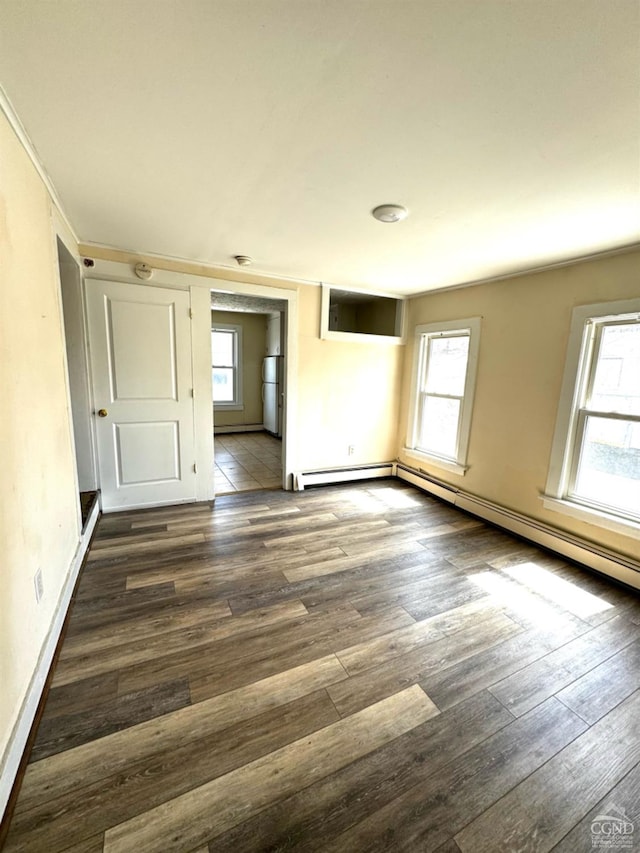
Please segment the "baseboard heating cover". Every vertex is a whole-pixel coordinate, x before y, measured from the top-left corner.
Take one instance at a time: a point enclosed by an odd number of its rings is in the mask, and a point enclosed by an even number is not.
[[[214,435],[223,435],[236,433],[255,432],[262,432],[266,430],[263,424],[243,424],[241,425],[214,426]]]
[[[456,506],[461,509],[568,558],[609,576],[629,586],[640,589],[640,563],[630,557],[608,550],[602,546],[481,498],[472,495],[417,470],[398,462],[395,469],[397,477]]]
[[[313,471],[296,472],[293,476],[293,487],[295,491],[302,491],[306,486],[346,482],[359,480],[394,476],[396,466],[394,462],[385,462],[385,463],[339,468],[335,468]]]

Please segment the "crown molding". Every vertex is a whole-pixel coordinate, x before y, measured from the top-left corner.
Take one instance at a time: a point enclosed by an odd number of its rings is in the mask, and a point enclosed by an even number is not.
[[[45,186],[51,199],[64,223],[75,240],[77,244],[80,242],[76,232],[65,211],[59,196],[52,181],[42,163],[35,147],[3,87],[0,84],[0,109],[6,118]]]
[[[503,281],[576,265],[582,263],[600,260],[619,255],[640,251],[640,241],[617,247],[574,257],[533,267],[526,267],[515,271],[473,280],[443,287],[436,287],[429,290],[408,294],[406,299],[414,299],[450,291]]]
[[[131,249],[90,241],[80,241],[79,252],[81,257],[91,257],[91,250],[94,249],[98,252],[112,252],[142,260],[147,259],[191,268],[198,267],[206,271],[206,276],[213,279],[234,280],[241,282],[257,279],[265,279],[288,284],[319,287],[324,283],[317,280],[310,280],[288,276],[281,274],[264,272],[258,269],[241,268],[236,265],[226,264],[215,264],[210,261],[183,257],[148,251]],[[184,273],[196,275],[204,274],[185,269]]]

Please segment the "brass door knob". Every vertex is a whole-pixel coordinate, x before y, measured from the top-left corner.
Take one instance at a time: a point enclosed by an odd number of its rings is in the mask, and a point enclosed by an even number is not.
[[[107,417],[108,413],[109,412],[105,409],[103,408],[98,410],[98,416],[102,418]]]

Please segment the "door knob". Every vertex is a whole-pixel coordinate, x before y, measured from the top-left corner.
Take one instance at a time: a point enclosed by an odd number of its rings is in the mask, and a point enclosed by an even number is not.
[[[108,411],[106,409],[102,408],[98,410],[98,416],[102,418],[107,417],[108,413]]]

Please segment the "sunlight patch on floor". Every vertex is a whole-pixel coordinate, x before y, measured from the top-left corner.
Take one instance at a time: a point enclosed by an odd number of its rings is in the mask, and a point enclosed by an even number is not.
[[[384,503],[386,507],[395,509],[402,508],[416,507],[420,505],[420,502],[411,497],[408,493],[398,491],[397,489],[388,487],[375,488],[370,490],[373,495]]]
[[[531,621],[542,627],[550,625],[561,618],[561,614],[541,598],[518,583],[500,576],[493,571],[487,571],[469,575],[469,580],[489,593],[495,602],[521,614]]]
[[[563,579],[546,569],[532,562],[526,562],[502,570],[512,578],[547,599],[557,604],[580,618],[584,618],[598,614],[613,607],[609,602],[580,588],[569,581]]]

